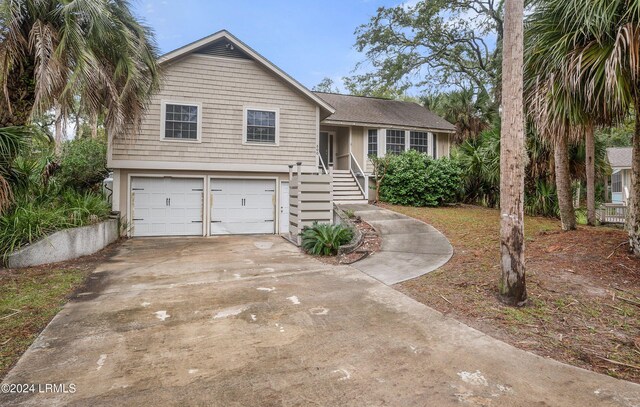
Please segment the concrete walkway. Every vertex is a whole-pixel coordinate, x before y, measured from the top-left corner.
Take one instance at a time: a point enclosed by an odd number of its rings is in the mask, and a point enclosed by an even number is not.
[[[417,277],[435,270],[447,263],[453,254],[453,248],[445,236],[430,225],[404,215],[371,205],[338,205],[342,209],[351,210],[358,216],[378,230],[382,237],[382,244],[381,251],[361,261],[354,263],[352,266],[386,284],[391,285]]]
[[[34,384],[36,390],[18,394],[1,385],[0,406],[273,406],[528,406],[611,406],[634,407],[640,406],[640,386],[556,362],[522,351],[462,324],[406,296],[351,267],[327,265],[301,253],[299,249],[275,236],[233,236],[213,238],[133,239],[124,243],[115,255],[91,273],[93,284],[64,307],[5,378],[3,384]],[[44,386],[57,383],[56,390]]]

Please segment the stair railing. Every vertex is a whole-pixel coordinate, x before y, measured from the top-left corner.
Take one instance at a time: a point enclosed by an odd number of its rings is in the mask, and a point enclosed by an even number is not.
[[[320,169],[322,170],[322,174],[328,174],[328,171],[321,154],[318,151],[317,153],[317,157],[318,155],[320,165],[319,168]]]
[[[354,153],[350,153],[350,171],[352,175],[356,181],[359,188],[362,194],[365,199],[367,198],[367,194],[365,192],[366,181],[366,177],[364,172],[359,165],[353,154]]]

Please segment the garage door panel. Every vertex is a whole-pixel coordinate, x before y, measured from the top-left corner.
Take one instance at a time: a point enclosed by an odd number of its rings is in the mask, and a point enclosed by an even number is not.
[[[275,180],[245,179],[212,179],[210,187],[211,195],[211,227],[210,231],[212,235],[223,234],[270,234],[275,233],[274,223],[275,203]]]
[[[203,179],[193,178],[147,177],[133,177],[131,182],[132,188],[132,215],[133,236],[167,236],[190,235],[202,235],[203,205]]]

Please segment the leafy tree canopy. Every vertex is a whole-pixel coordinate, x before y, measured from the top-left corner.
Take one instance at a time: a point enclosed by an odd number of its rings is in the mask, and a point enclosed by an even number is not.
[[[414,5],[403,5],[389,8],[381,7],[368,23],[356,28],[356,49],[360,52],[365,52],[367,61],[374,70],[370,72],[357,75],[347,80],[347,87],[360,89],[360,94],[378,94],[385,89],[394,89],[402,93],[411,86],[420,87],[440,85],[474,89],[477,93],[494,94],[494,100],[500,100],[500,86],[501,45],[503,29],[503,0],[431,0],[421,1]]]
[[[338,88],[335,84],[334,80],[328,77],[325,77],[316,85],[312,88],[312,90],[317,92],[334,93],[339,93],[339,89]]]

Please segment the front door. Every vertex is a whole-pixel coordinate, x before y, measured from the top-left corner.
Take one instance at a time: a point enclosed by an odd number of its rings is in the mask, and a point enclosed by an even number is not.
[[[335,136],[333,132],[320,132],[319,137],[319,151],[321,159],[327,169],[328,169],[328,166],[333,165],[334,145]]]

